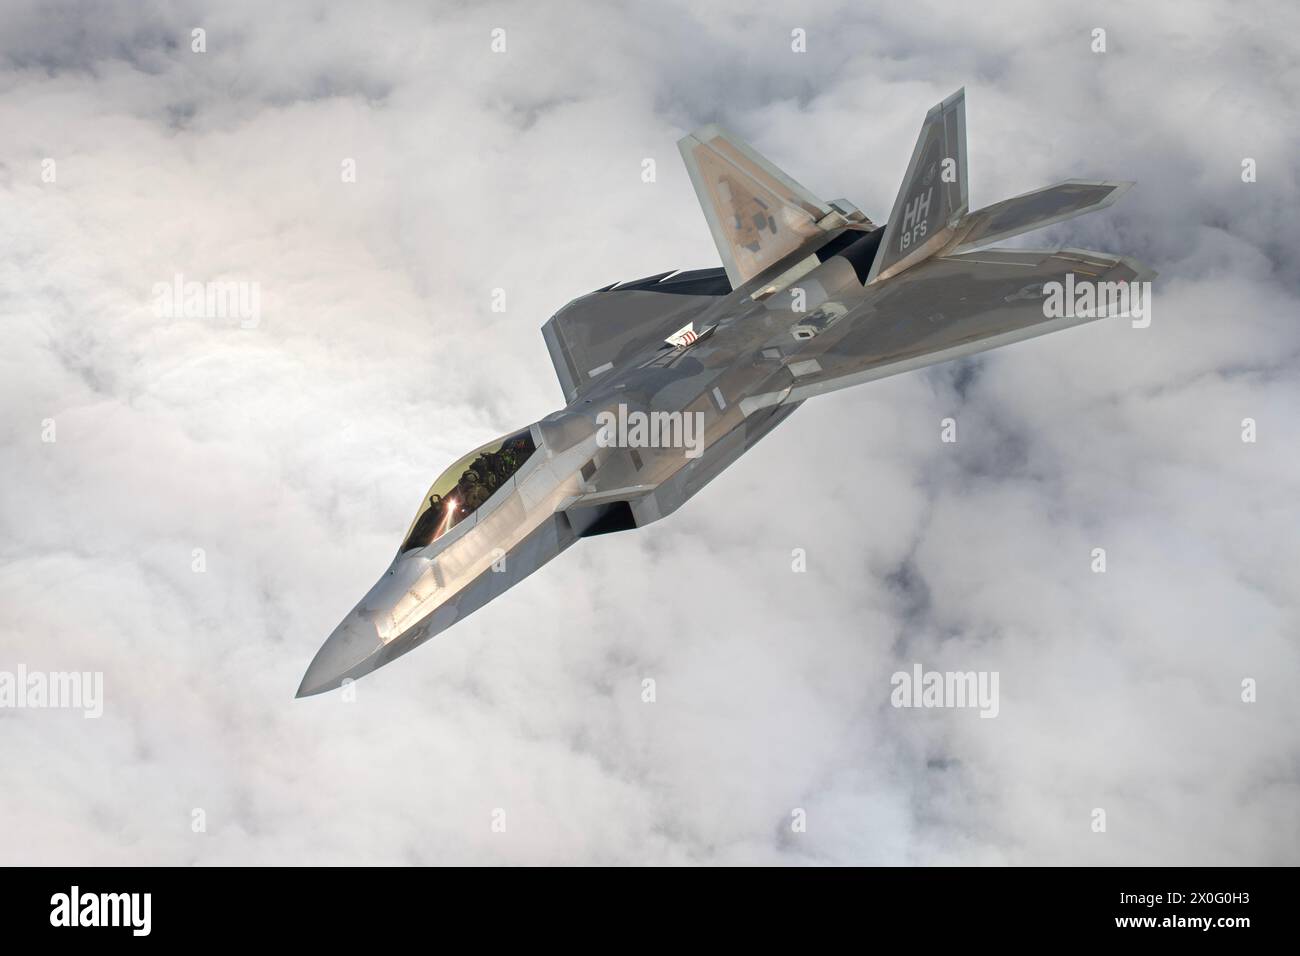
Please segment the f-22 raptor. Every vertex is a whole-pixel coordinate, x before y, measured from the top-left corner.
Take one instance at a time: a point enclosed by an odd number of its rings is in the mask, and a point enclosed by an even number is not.
[[[642,527],[671,514],[811,397],[1056,331],[1103,314],[1045,309],[1045,289],[1057,282],[1123,288],[1153,275],[1131,259],[1076,249],[1037,251],[996,248],[994,242],[1108,206],[1132,183],[1070,180],[969,212],[964,88],[929,110],[886,225],[876,226],[848,200],[822,201],[735,136],[710,124],[678,142],[724,268],[669,272],[607,286],[571,301],[541,329],[568,404],[538,421],[470,452],[434,479],[391,565],[318,650],[296,695],[318,694],[375,670],[447,629],[585,537]]]

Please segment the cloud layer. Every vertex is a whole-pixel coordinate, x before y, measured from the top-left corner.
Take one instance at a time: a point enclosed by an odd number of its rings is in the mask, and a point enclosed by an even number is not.
[[[0,669],[104,671],[105,714],[0,710],[8,775],[0,799],[0,863],[1300,863],[1300,648],[1300,293],[1296,103],[1300,98],[1294,5],[1151,4],[1102,12],[1013,4],[917,4],[878,10],[828,3],[588,8],[582,5],[375,6],[346,16],[327,5],[6,4],[0,16],[0,397]],[[1101,323],[813,401],[673,517],[644,531],[585,542],[444,636],[356,685],[357,702],[291,696],[314,650],[386,565],[430,478],[469,448],[548,413],[562,402],[538,327],[570,298],[615,280],[717,262],[674,141],[689,128],[721,120],[822,197],[846,196],[883,222],[926,108],[966,86],[974,207],[1071,176],[1139,180],[1118,206],[1031,239],[1135,255],[1160,271],[1151,328]],[[912,667],[1000,672],[1000,716],[891,708],[890,675]],[[259,283],[262,321],[158,319],[152,288],[175,277]],[[939,421],[957,419],[958,443],[939,442]],[[1092,28],[1107,29],[1107,53],[1090,50]],[[191,53],[192,28],[206,30],[207,53]],[[1095,547],[1107,549],[1107,573],[1090,571]],[[807,54],[790,51],[794,28],[807,31]],[[1258,681],[1258,702],[1241,702],[1244,678]],[[1257,161],[1258,182],[1242,183],[1243,158]],[[488,49],[495,27],[506,29],[506,53]],[[1242,442],[1242,419],[1257,421],[1258,441]]]

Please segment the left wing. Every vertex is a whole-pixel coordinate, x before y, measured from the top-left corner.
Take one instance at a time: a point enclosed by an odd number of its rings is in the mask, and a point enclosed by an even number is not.
[[[773,400],[790,402],[990,349],[1104,317],[1100,314],[1058,315],[1047,307],[1047,283],[1060,283],[1063,290],[1083,287],[1085,281],[1105,290],[1125,288],[1128,296],[1136,282],[1152,278],[1155,273],[1133,260],[1090,251],[1066,249],[1053,252],[988,249],[979,252],[934,258],[904,272],[882,288],[883,293],[837,323],[835,331],[813,337],[788,366],[793,377],[789,393]],[[1149,305],[1144,294],[1129,301],[1139,310]]]
[[[573,300],[544,324],[542,331],[566,400],[570,403],[607,374],[652,345],[683,329],[729,290],[721,269],[659,275],[603,289]]]

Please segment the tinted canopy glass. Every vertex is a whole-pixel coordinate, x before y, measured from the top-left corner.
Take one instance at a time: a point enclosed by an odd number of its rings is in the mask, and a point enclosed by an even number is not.
[[[530,430],[524,430],[495,440],[476,449],[449,467],[433,482],[423,500],[402,547],[403,552],[426,546],[445,534],[474,512],[511,478],[536,450]]]

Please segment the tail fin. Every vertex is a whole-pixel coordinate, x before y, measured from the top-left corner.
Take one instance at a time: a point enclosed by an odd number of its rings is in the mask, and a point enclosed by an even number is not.
[[[931,256],[948,244],[954,234],[954,228],[968,210],[968,193],[964,87],[929,111],[923,124],[909,165],[889,218],[880,248],[867,279],[867,283],[888,278]]]
[[[677,142],[733,289],[744,283],[831,228],[848,224],[844,214],[821,200],[754,151],[749,145],[715,125],[709,125],[682,138]]]

